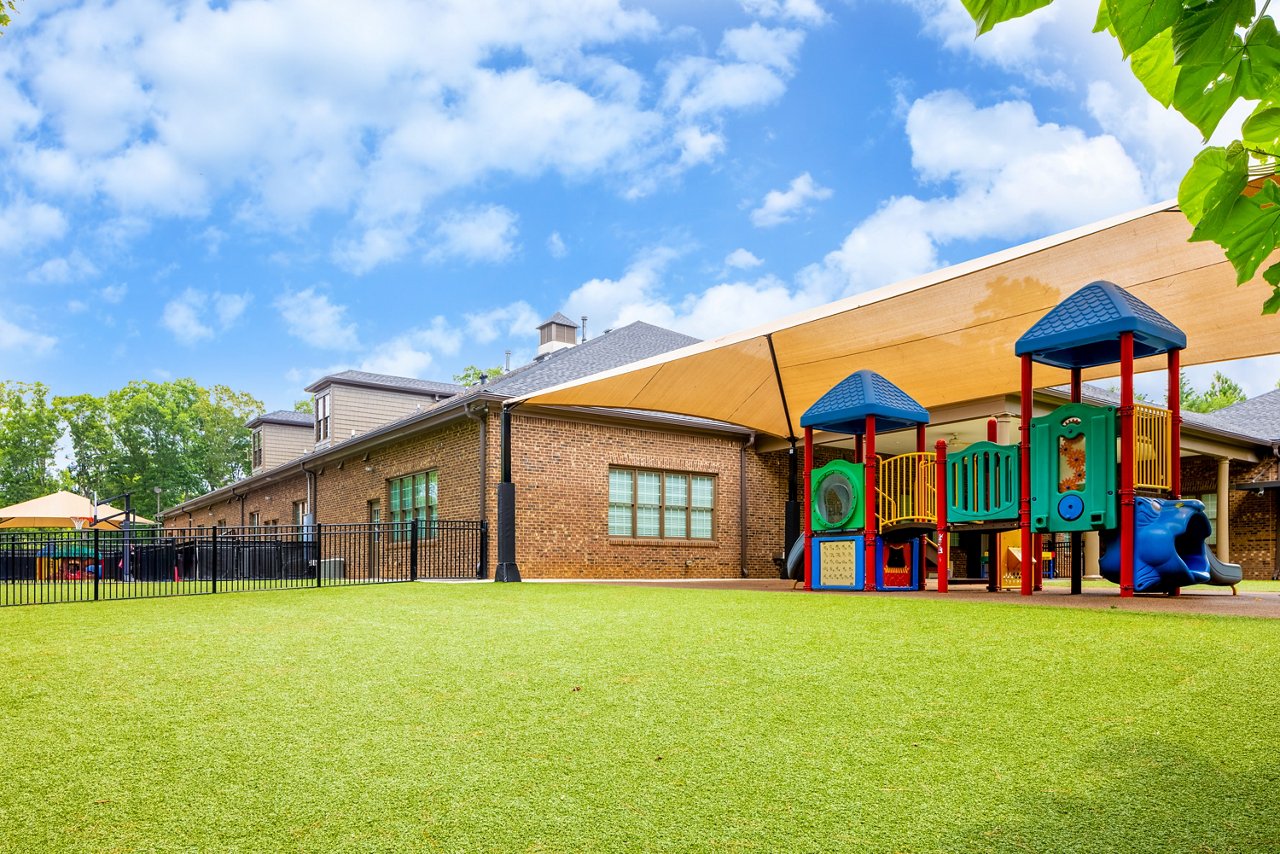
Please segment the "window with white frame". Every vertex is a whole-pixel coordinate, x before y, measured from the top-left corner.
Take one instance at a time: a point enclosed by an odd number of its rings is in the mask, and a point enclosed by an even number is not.
[[[608,535],[613,538],[712,539],[714,527],[715,477],[708,475],[616,467],[610,467],[609,475]]]
[[[1218,499],[1217,493],[1209,493],[1200,495],[1200,499],[1205,506],[1205,512],[1209,519],[1211,526],[1211,531],[1205,542],[1210,545],[1216,546]]]
[[[263,463],[263,445],[261,428],[254,430],[252,434],[252,467],[256,469],[262,467]]]
[[[331,429],[330,394],[326,392],[316,395],[314,402],[315,436],[315,442],[327,441],[330,437]]]
[[[303,526],[306,513],[306,500],[301,501],[296,501],[292,503],[292,524],[296,526]]]

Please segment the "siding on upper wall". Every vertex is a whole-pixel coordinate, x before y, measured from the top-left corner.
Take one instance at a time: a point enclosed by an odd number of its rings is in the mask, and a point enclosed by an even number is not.
[[[335,384],[329,387],[330,401],[331,433],[329,442],[318,444],[319,448],[345,441],[379,427],[408,416],[419,410],[435,405],[433,396]]]
[[[255,473],[266,470],[296,459],[311,451],[315,445],[313,427],[303,425],[295,426],[267,423],[258,428],[262,437],[263,465],[254,469]]]

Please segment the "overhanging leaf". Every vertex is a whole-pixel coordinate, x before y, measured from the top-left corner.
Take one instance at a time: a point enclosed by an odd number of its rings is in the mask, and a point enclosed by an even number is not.
[[[1253,278],[1262,262],[1274,251],[1280,238],[1280,184],[1268,181],[1254,196],[1240,196],[1232,208],[1216,240],[1237,271],[1237,281],[1241,284]]]
[[[1024,15],[1048,5],[1052,0],[963,0],[964,6],[977,25],[977,34],[981,35],[991,30],[995,25]]]
[[[1124,56],[1128,56],[1177,22],[1182,14],[1182,0],[1107,0],[1107,9],[1110,22],[1123,51]]]
[[[1222,226],[1248,182],[1248,157],[1239,142],[1228,148],[1214,147],[1203,150],[1195,159],[1179,186],[1178,201],[1183,212],[1196,227],[1191,240],[1216,240]]]
[[[1133,53],[1130,59],[1131,70],[1135,76],[1153,98],[1166,107],[1171,106],[1180,69],[1175,64],[1171,30],[1166,30]]]
[[[1098,33],[1111,30],[1111,23],[1107,4],[1107,0],[1101,0],[1093,29],[1093,33]]]
[[[1177,63],[1181,65],[1201,65],[1222,61],[1230,49],[1237,25],[1251,22],[1254,8],[1253,0],[1209,0],[1186,10],[1172,27],[1173,47]]]
[[[1207,141],[1223,117],[1240,95],[1240,69],[1243,53],[1240,39],[1236,37],[1237,46],[1225,63],[1181,67],[1175,85],[1172,105],[1199,130]]]
[[[1277,87],[1280,83],[1280,37],[1273,19],[1264,17],[1257,20],[1246,34],[1241,62],[1239,91],[1245,99],[1273,99],[1277,97]]]
[[[1280,107],[1274,102],[1264,102],[1258,106],[1241,127],[1245,146],[1256,151],[1262,151],[1275,156],[1280,156]]]

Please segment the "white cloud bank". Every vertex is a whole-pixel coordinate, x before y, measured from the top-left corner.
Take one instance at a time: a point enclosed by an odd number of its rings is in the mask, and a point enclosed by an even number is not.
[[[250,294],[234,294],[219,292],[207,293],[191,287],[165,304],[161,314],[162,323],[181,344],[190,345],[213,338],[216,333],[230,328],[246,309],[252,298]]]
[[[825,200],[833,196],[833,191],[818,184],[809,173],[805,172],[791,181],[786,190],[771,190],[765,196],[760,206],[751,211],[750,217],[753,224],[763,228],[773,227],[796,219],[811,210],[812,202]]]
[[[333,303],[328,296],[312,287],[295,292],[288,291],[277,297],[273,304],[282,319],[289,334],[317,349],[342,350],[352,350],[360,347],[355,323],[348,320],[346,306]]]

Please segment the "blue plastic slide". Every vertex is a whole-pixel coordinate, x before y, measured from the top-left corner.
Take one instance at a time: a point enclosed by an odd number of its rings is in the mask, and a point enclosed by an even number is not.
[[[1190,499],[1159,499],[1138,497],[1135,505],[1134,590],[1141,593],[1173,592],[1182,587],[1199,583],[1234,587],[1243,577],[1240,565],[1221,563],[1205,543],[1212,530],[1202,502]],[[1119,529],[1101,531],[1100,573],[1115,584],[1120,582]]]

